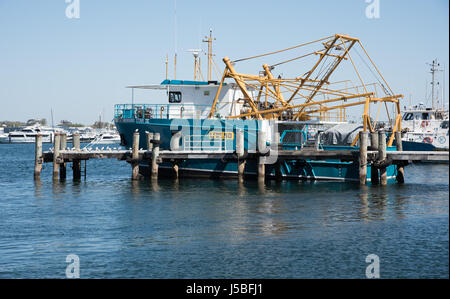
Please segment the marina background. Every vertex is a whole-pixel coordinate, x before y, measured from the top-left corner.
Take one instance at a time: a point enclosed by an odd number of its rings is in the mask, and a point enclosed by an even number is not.
[[[270,182],[263,186],[254,181],[245,181],[242,185],[236,180],[188,180],[130,181],[129,164],[107,160],[88,161],[87,180],[51,184],[51,166],[44,166],[41,181],[34,181],[32,176],[34,156],[34,144],[0,145],[0,156],[10,158],[0,160],[0,272],[0,278],[65,278],[66,255],[77,254],[80,258],[80,278],[365,278],[366,255],[377,254],[380,258],[380,278],[448,278],[449,235],[448,164],[425,165],[417,164],[408,166],[405,185],[392,184],[386,187],[354,184],[285,181],[280,183]],[[50,145],[43,145],[46,151]]]

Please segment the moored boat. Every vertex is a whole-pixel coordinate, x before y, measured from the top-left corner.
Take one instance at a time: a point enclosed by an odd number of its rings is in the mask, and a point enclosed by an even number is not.
[[[404,145],[406,145],[405,150],[430,150],[430,148],[438,150],[449,150],[449,124],[448,111],[439,109],[427,108],[422,104],[418,105],[405,110],[402,122],[403,130],[404,131],[403,136]]]
[[[435,79],[435,73],[441,70],[436,69],[439,65],[438,60],[433,60],[432,64],[430,64],[432,77],[431,86],[432,86],[431,99],[432,104],[431,107],[426,107],[423,103],[405,108],[402,121],[403,141],[404,150],[410,151],[449,150],[449,110],[444,108],[445,101],[440,101],[442,105],[439,105],[437,94],[434,90],[439,83]]]
[[[35,143],[35,138],[38,134],[42,135],[42,141],[45,143],[52,143],[54,139],[55,132],[50,128],[45,127],[38,125],[29,126],[24,128],[20,130],[13,131],[8,134],[8,139],[6,143]],[[6,142],[6,136],[5,139]]]
[[[237,136],[243,131],[244,153],[255,153],[263,147],[269,148],[267,156],[259,158],[266,166],[265,177],[270,178],[279,175],[285,178],[313,180],[359,181],[359,164],[355,162],[329,159],[321,161],[288,159],[279,162],[274,156],[279,148],[301,150],[313,147],[317,150],[340,150],[359,151],[357,138],[347,145],[327,145],[321,142],[321,133],[332,126],[346,122],[346,108],[363,104],[365,110],[363,117],[363,131],[373,130],[367,108],[371,103],[392,102],[398,107],[396,121],[401,123],[399,100],[402,96],[389,92],[382,97],[375,92],[369,92],[364,85],[365,92],[360,94],[357,88],[331,88],[329,78],[339,64],[346,59],[349,49],[360,40],[339,34],[316,41],[325,48],[307,55],[317,55],[318,59],[311,70],[304,75],[293,78],[282,78],[281,74],[276,77],[272,72],[275,66],[286,62],[263,66],[264,71],[255,76],[238,73],[235,69],[235,63],[246,59],[232,61],[224,57],[225,68],[221,81],[202,81],[164,80],[160,85],[146,85],[128,86],[133,89],[166,91],[165,103],[153,104],[119,104],[115,106],[114,121],[121,138],[121,143],[128,148],[132,147],[133,133],[140,132],[140,148],[147,148],[146,132],[160,134],[160,149],[167,150],[192,152],[191,157],[177,165],[181,176],[196,176],[217,177],[236,176],[238,165],[219,159],[195,159],[196,155],[204,151],[236,153],[238,148]],[[169,161],[159,164],[160,175],[171,175],[174,167]],[[245,165],[245,175],[253,176],[257,174],[258,162],[250,162]],[[387,169],[388,179],[394,179],[397,169],[395,165],[388,165]],[[139,168],[144,175],[149,174],[148,165],[142,163]],[[394,150],[392,136],[388,136],[388,150]],[[224,82],[229,78],[233,82]],[[367,178],[370,182],[370,170]]]

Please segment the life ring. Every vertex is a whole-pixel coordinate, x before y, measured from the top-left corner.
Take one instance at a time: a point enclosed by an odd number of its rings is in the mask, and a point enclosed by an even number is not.
[[[425,137],[423,141],[424,143],[428,143],[429,144],[433,143],[433,138],[429,137]]]
[[[423,128],[424,128],[430,125],[430,122],[428,121],[422,121],[421,126]]]
[[[442,136],[441,135],[438,139],[438,140],[440,144],[444,144],[446,141],[446,137]]]

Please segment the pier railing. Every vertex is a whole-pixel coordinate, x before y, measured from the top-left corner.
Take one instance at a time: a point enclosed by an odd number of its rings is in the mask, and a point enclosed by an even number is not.
[[[210,105],[184,104],[117,104],[115,107],[115,111],[114,116],[116,120],[130,119],[142,122],[152,119],[201,119],[207,117],[210,110]]]
[[[209,134],[203,135],[190,135],[184,136],[181,148],[181,150],[186,151],[215,151],[230,152],[234,152],[235,148],[234,139],[228,140],[230,139],[215,139],[213,140],[209,138],[210,136]]]

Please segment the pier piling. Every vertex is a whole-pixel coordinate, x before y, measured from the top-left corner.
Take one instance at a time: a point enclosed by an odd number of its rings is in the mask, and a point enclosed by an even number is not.
[[[60,165],[60,180],[63,181],[66,179],[66,164],[65,162],[61,162]],[[61,150],[63,151],[67,149],[67,134],[63,133],[65,134],[61,134],[60,149]]]
[[[260,157],[258,160],[258,168],[257,170],[258,180],[264,180],[265,178],[265,165],[262,158]]]
[[[239,181],[243,181],[246,162],[243,158],[245,153],[244,146],[244,134],[242,130],[237,130],[236,135],[236,150],[238,169],[238,177]]]
[[[236,153],[239,159],[243,157],[245,153],[244,138],[244,134],[242,130],[238,130],[236,134]]]
[[[53,162],[53,181],[57,181],[58,180],[60,167],[59,166],[59,156],[61,140],[61,137],[59,133],[55,133],[54,142]]]
[[[267,136],[266,132],[262,131],[259,131],[258,134],[258,141],[257,143],[258,147],[258,151],[262,154],[266,154],[270,149],[267,145]]]
[[[359,134],[360,149],[359,170],[359,175],[360,185],[364,185],[366,184],[367,176],[367,152],[368,136],[368,132],[364,132],[362,130]]]
[[[138,163],[139,157],[139,139],[140,135],[139,132],[135,132],[133,135],[132,155],[132,159],[131,163],[132,167],[132,180],[138,180],[139,178],[139,161]]]
[[[241,181],[245,180],[244,179],[244,174],[246,162],[244,159],[238,159],[238,179]]]
[[[379,145],[379,137],[378,132],[375,131],[370,133],[371,144],[370,149],[376,151],[378,151]]]
[[[371,169],[371,184],[374,185],[378,185],[379,183],[379,173],[378,169],[373,161],[372,160]],[[379,139],[378,132],[372,132],[371,134],[370,132],[371,144],[371,150],[376,151],[378,151],[379,147]]]
[[[268,146],[267,145],[267,136],[266,132],[262,131],[258,131],[258,141],[257,146],[258,144],[258,150],[260,154],[266,154],[269,150]],[[264,180],[265,178],[265,170],[264,157],[260,157],[258,160],[258,168],[257,172],[259,181],[260,180]]]
[[[147,151],[151,153],[153,149],[153,144],[152,142],[154,135],[153,133],[149,132],[146,131],[147,150]],[[148,177],[151,178],[152,163],[150,160],[148,163]]]
[[[179,178],[179,167],[177,163],[176,162],[173,164],[174,178],[177,179]]]
[[[148,151],[152,151],[153,147],[153,143],[152,142],[154,135],[154,134],[150,132],[146,132],[147,149]]]
[[[401,162],[397,164],[397,176],[396,178],[398,183],[403,184],[404,182],[404,167],[402,163]],[[402,144],[402,139],[401,132],[395,132],[396,147],[397,151],[403,151]]]
[[[37,134],[35,138],[35,159],[34,178],[35,180],[39,180],[41,175],[43,159],[42,154],[42,136],[41,134]]]
[[[78,159],[73,159],[72,163],[73,177],[74,180],[80,180],[81,178],[81,161]],[[76,150],[74,151],[80,152],[80,134],[78,133],[74,133],[73,136],[73,148]]]
[[[182,136],[182,132],[181,131],[177,131],[179,132],[174,133],[171,138],[170,143],[170,149],[173,151],[179,151],[180,149],[180,141]]]
[[[378,156],[378,161],[380,165],[383,165],[386,160],[387,156],[386,149],[386,135],[384,131],[379,131],[379,142],[378,147],[379,145]],[[387,185],[387,171],[386,166],[381,166],[379,170],[380,174],[380,182],[382,186]]]
[[[153,141],[152,160],[151,175],[152,179],[157,179],[158,177],[158,169],[159,167],[157,162],[159,162],[157,160],[159,156],[160,144],[160,133],[154,133]]]

